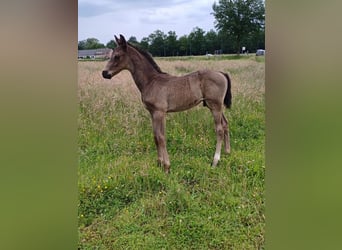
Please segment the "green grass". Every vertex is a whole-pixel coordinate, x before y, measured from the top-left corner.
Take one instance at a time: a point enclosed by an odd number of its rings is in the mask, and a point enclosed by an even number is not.
[[[265,135],[264,106],[263,95],[249,96],[238,94],[234,96],[232,109],[225,111],[230,122],[231,147],[232,151],[230,155],[222,154],[220,164],[215,168],[210,167],[215,148],[215,134],[212,116],[206,108],[199,106],[186,112],[167,114],[167,144],[171,162],[171,174],[167,176],[157,164],[157,156],[152,134],[150,117],[138,98],[130,96],[127,90],[118,88],[110,93],[110,86],[80,85],[79,146],[79,249],[264,249],[265,216],[264,183],[265,173],[264,144]]]

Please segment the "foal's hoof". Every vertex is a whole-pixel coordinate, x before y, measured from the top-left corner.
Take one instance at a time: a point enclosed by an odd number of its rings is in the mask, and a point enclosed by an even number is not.
[[[164,166],[164,170],[166,174],[170,174],[170,166]]]
[[[163,161],[158,160],[157,162],[157,166],[161,168],[162,166],[164,170],[164,171],[166,174],[170,174],[170,165],[166,165],[163,163],[161,162]]]
[[[218,167],[217,166],[219,163],[219,161],[215,162],[214,160],[211,165],[212,168]]]

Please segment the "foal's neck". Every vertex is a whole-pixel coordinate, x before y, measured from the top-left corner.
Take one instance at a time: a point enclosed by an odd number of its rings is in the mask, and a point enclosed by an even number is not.
[[[158,72],[148,60],[141,54],[136,50],[133,48],[131,48],[131,54],[132,68],[130,71],[135,82],[140,92],[143,92],[144,88],[150,83],[152,82],[154,78],[162,73]]]

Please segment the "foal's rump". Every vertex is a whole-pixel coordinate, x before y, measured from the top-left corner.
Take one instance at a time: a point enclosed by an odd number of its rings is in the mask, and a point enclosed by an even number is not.
[[[224,73],[215,71],[205,70],[201,70],[203,71],[199,71],[200,78],[202,83],[201,87],[203,95],[203,102],[204,106],[208,106],[208,103],[212,105],[225,105],[226,107],[230,107],[231,96],[230,89],[230,80],[228,75]]]
[[[162,90],[159,96],[163,96],[162,92],[167,93],[167,100],[168,112],[175,112],[189,109],[197,105],[203,101],[204,105],[215,106],[220,106],[229,103],[231,98],[230,91],[230,81],[228,75],[220,72],[208,70],[201,70],[186,75],[177,77],[168,75],[164,75],[165,78]]]

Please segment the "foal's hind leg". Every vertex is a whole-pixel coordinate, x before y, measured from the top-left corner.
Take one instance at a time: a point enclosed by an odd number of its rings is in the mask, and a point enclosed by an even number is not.
[[[214,118],[216,134],[217,140],[215,153],[212,165],[212,167],[215,167],[220,159],[221,151],[222,144],[224,136],[224,129],[222,124],[224,123],[222,121],[223,117],[222,108],[217,108],[219,109],[211,109]]]
[[[224,132],[224,139],[225,149],[225,153],[230,153],[230,143],[229,128],[228,121],[222,112],[222,124]]]

